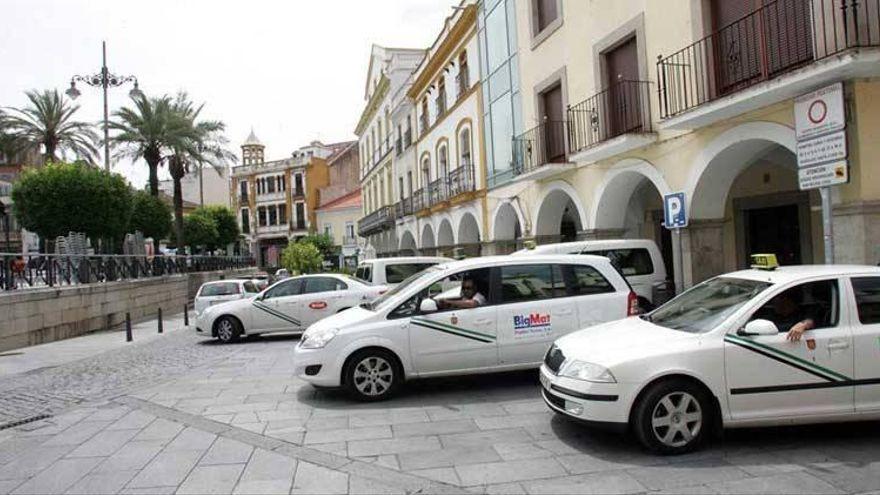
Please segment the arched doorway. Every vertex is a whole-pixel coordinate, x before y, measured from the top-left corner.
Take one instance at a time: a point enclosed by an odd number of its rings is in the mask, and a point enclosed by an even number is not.
[[[583,216],[583,209],[573,188],[565,183],[565,186],[551,188],[546,194],[541,202],[536,219],[534,223],[536,242],[540,244],[576,241],[578,234],[584,229]]]
[[[423,255],[432,255],[436,253],[436,246],[434,233],[432,228],[430,224],[426,224],[423,228],[421,236],[420,249]]]
[[[458,232],[458,245],[461,249],[461,254],[468,257],[480,256],[481,252],[480,233],[478,224],[473,214],[469,213],[465,213],[459,221]]]
[[[401,235],[399,247],[399,254],[402,256],[412,256],[418,254],[417,245],[415,239],[412,233],[408,230],[404,230]]]
[[[496,254],[508,254],[521,248],[522,227],[520,222],[520,218],[514,206],[509,202],[505,202],[498,207],[494,216],[494,241]]]
[[[441,221],[437,230],[437,247],[440,253],[445,256],[451,256],[455,243],[454,235],[451,223],[448,218],[441,219]]]

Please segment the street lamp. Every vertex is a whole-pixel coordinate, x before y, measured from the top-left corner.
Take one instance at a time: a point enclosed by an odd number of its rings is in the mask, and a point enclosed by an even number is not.
[[[144,95],[139,89],[138,82],[135,76],[118,76],[110,73],[107,67],[106,42],[102,42],[102,63],[101,72],[91,75],[84,76],[76,75],[71,78],[70,88],[65,92],[70,98],[75,99],[79,97],[81,93],[76,86],[76,82],[79,81],[94,87],[100,87],[103,89],[104,131],[104,154],[105,170],[110,171],[109,150],[109,126],[108,103],[108,88],[120,86],[128,82],[133,82],[135,87],[128,93],[133,99]]]

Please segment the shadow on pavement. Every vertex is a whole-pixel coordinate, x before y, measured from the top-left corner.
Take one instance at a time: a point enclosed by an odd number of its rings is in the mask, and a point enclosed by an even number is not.
[[[205,337],[205,340],[199,341],[197,345],[214,346],[218,346],[231,345],[229,346],[254,344],[278,342],[288,342],[292,345],[296,345],[302,335],[298,333],[294,334],[279,333],[279,334],[248,336],[240,339],[236,342],[227,344],[222,342],[218,339]]]

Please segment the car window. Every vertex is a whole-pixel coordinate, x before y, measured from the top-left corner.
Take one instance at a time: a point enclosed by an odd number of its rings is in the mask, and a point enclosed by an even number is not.
[[[397,264],[387,265],[385,269],[385,279],[386,283],[396,284],[401,282],[412,275],[417,273],[433,265],[433,263],[408,263],[404,264]]]
[[[609,258],[614,266],[617,267],[624,276],[628,276],[649,275],[654,273],[653,263],[649,251],[645,248],[634,248],[632,249],[583,250],[580,254],[589,254],[603,256]]]
[[[880,277],[863,277],[851,279],[856,298],[857,308],[860,322],[865,325],[880,323]]]
[[[694,333],[701,333],[710,331],[755,297],[772,285],[768,282],[728,277],[717,277],[698,284],[650,313],[641,317],[662,327]]]
[[[501,267],[501,280],[500,303],[511,303],[552,298],[553,292],[553,279],[551,265],[547,264],[534,265],[510,265]]]
[[[310,293],[327,292],[341,290],[345,290],[349,287],[344,282],[332,277],[311,277],[306,280],[305,289],[304,293]]]
[[[372,270],[370,265],[361,265],[356,268],[355,277],[364,281],[373,282],[371,274]]]
[[[408,299],[389,314],[389,318],[397,318],[418,315],[421,301],[426,298],[432,298],[438,302],[439,312],[448,311],[467,311],[467,308],[455,307],[454,303],[450,305],[444,305],[444,302],[468,300],[477,301],[478,307],[490,306],[489,293],[491,269],[487,268],[481,268],[455,273],[433,283],[428,287]],[[467,294],[461,290],[464,284],[475,287],[473,294]]]
[[[615,288],[598,270],[593,267],[584,265],[567,265],[569,293],[574,296],[590,295],[615,292]]]
[[[780,332],[787,332],[796,324],[806,319],[813,319],[815,329],[828,328],[836,326],[839,318],[838,303],[838,287],[837,280],[825,280],[800,284],[788,289],[775,296],[755,312],[751,319],[763,319],[771,321],[775,324]]]
[[[278,283],[267,291],[264,299],[268,299],[296,295],[301,294],[302,284],[302,279],[290,279]]]
[[[240,288],[238,282],[230,282],[226,283],[216,283],[203,286],[199,295],[200,297],[221,296],[235,295],[240,293]]]
[[[258,287],[252,282],[248,281],[243,283],[243,286],[246,293],[258,293],[259,291]]]

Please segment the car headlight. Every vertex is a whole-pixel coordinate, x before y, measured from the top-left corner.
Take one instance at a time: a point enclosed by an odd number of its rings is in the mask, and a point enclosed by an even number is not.
[[[338,328],[330,328],[332,329],[327,329],[315,331],[308,331],[304,333],[299,346],[306,349],[315,349],[324,347],[338,334],[339,330]]]
[[[559,374],[561,376],[572,378],[585,381],[601,383],[616,383],[616,380],[612,373],[605,367],[592,363],[585,362],[577,360],[573,360],[564,364]]]

